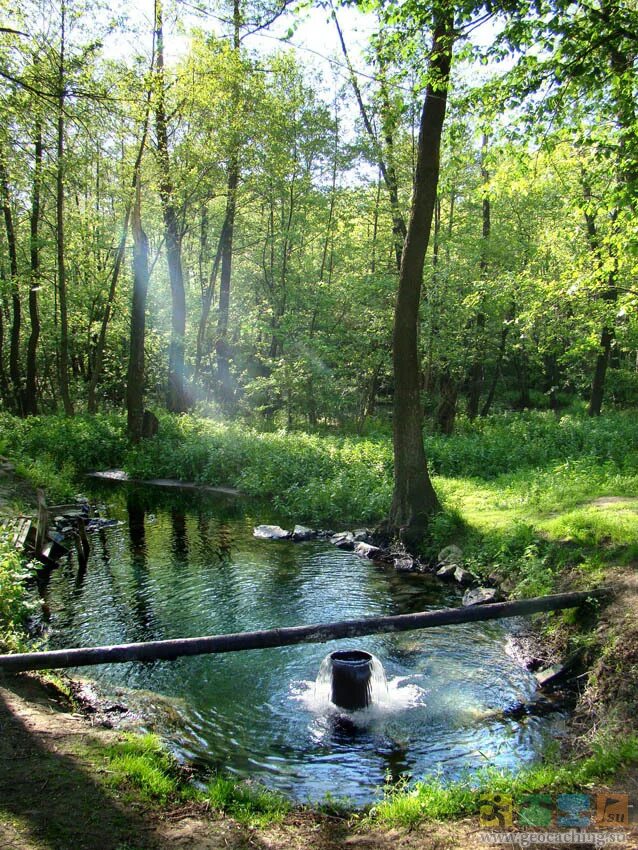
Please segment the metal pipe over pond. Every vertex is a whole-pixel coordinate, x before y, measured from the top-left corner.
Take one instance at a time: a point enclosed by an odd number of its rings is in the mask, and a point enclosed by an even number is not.
[[[175,660],[180,657],[278,647],[303,643],[320,643],[338,639],[354,638],[379,633],[399,632],[528,615],[577,607],[589,600],[611,596],[615,591],[608,587],[593,590],[558,594],[515,601],[446,609],[401,615],[374,617],[336,622],[211,636],[29,653],[0,655],[0,672],[20,672],[44,669],[55,669],[136,661]]]

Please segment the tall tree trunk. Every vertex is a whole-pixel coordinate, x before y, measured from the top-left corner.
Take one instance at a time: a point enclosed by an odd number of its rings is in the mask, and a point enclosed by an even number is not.
[[[236,210],[237,192],[239,181],[239,159],[238,140],[233,133],[228,169],[226,211],[222,234],[221,265],[216,347],[217,375],[219,398],[223,404],[229,404],[234,396],[234,388],[230,371],[230,347],[228,337],[234,230]],[[235,61],[240,62],[240,39],[241,17],[240,0],[233,0],[233,45]],[[231,108],[235,114],[238,104],[237,84],[233,83]]]
[[[185,362],[186,302],[181,253],[181,236],[171,174],[165,101],[165,85],[163,31],[163,17],[161,0],[156,0],[155,11],[155,30],[156,52],[157,86],[155,115],[156,119],[157,153],[159,165],[159,192],[163,215],[172,307],[169,357],[167,406],[170,411],[177,413],[184,412],[190,407],[189,394],[186,387]]]
[[[446,436],[450,436],[454,431],[458,390],[457,383],[453,378],[448,364],[440,372],[438,381],[439,387],[439,400],[436,413],[436,426],[438,431]]]
[[[75,413],[70,394],[68,373],[69,357],[68,316],[66,278],[64,221],[64,181],[65,175],[64,152],[65,130],[65,102],[66,98],[65,79],[66,19],[66,7],[63,1],[61,9],[61,32],[58,74],[58,104],[57,127],[56,196],[57,262],[57,284],[59,304],[60,328],[59,363],[59,375],[60,393],[66,416],[71,416]]]
[[[0,398],[6,407],[10,407],[10,391],[4,364],[4,304],[0,301]]]
[[[146,109],[142,127],[142,133],[133,169],[133,175],[131,185],[135,198],[128,201],[125,210],[121,236],[111,275],[107,300],[94,353],[93,364],[88,389],[88,413],[97,413],[97,402],[96,391],[102,372],[107,333],[116,293],[120,272],[125,257],[132,203],[137,202],[137,188],[139,184],[141,164],[147,141],[150,112],[151,89],[149,88],[146,99]],[[150,72],[152,76],[155,54],[153,49]]]
[[[394,396],[393,413],[394,489],[388,526],[408,544],[417,543],[424,535],[431,515],[438,510],[439,504],[429,476],[423,442],[423,418],[420,394],[418,338],[419,311],[425,255],[427,250],[436,199],[440,165],[440,145],[445,116],[453,45],[453,14],[450,6],[436,9],[433,32],[433,42],[429,63],[430,76],[421,117],[416,168],[411,211],[402,257],[395,313],[393,335]]]
[[[202,308],[199,321],[196,347],[195,370],[195,377],[201,373],[201,365],[205,349],[207,327],[214,296],[217,277],[221,260],[221,255],[225,237],[224,229],[225,220],[220,233],[216,254],[213,262],[207,285],[202,295]]]
[[[224,225],[220,234],[221,250],[221,267],[216,346],[217,377],[219,396],[219,400],[224,404],[230,403],[234,394],[230,371],[230,350],[228,334],[233,248],[234,228],[236,208],[236,198],[239,179],[239,167],[237,153],[233,151],[229,164],[227,184],[227,198]]]
[[[613,329],[606,325],[602,329],[599,344],[599,352],[596,357],[595,367],[592,380],[588,410],[589,416],[600,416],[604,397],[605,382],[607,370],[609,364],[614,334]]]
[[[591,417],[600,415],[604,398],[605,380],[614,338],[614,329],[605,321],[601,330],[599,348],[596,358],[592,379],[588,409],[588,413]],[[589,245],[598,265],[602,266],[604,259],[601,253],[602,248],[600,243],[595,214],[589,211],[592,199],[591,189],[587,180],[584,176],[582,180],[584,198],[586,203],[585,222]],[[613,266],[608,275],[606,287],[601,298],[608,303],[613,303],[617,300],[618,292],[616,285],[616,257],[612,258]],[[612,214],[612,227],[617,219],[618,210],[614,210]]]
[[[31,330],[28,342],[26,368],[25,415],[37,415],[38,411],[37,384],[37,350],[40,332],[40,322],[38,304],[38,292],[40,284],[40,247],[39,243],[40,203],[43,149],[41,124],[38,120],[35,130],[34,155],[34,173],[30,219],[30,272],[29,309]]]
[[[148,255],[148,239],[141,225],[141,196],[139,180],[136,187],[136,195],[132,215],[131,227],[134,241],[133,258],[133,285],[130,342],[127,387],[127,422],[129,439],[133,443],[137,443],[141,440],[143,431],[145,362],[144,348],[145,336],[145,312],[149,278]]]
[[[23,388],[20,361],[21,305],[15,228],[11,204],[11,199],[4,152],[0,150],[0,188],[2,195],[2,205],[9,258],[10,283],[12,310],[12,318],[10,334],[9,373],[15,410],[19,415],[23,415]]]
[[[484,374],[484,367],[482,345],[482,336],[485,326],[486,316],[480,309],[476,317],[475,328],[476,334],[473,360],[470,368],[467,411],[470,420],[474,420],[478,414]],[[487,251],[491,230],[491,209],[488,191],[489,175],[486,164],[486,158],[488,147],[488,136],[484,132],[482,140],[481,157],[482,205],[482,231],[480,269],[481,280],[485,279],[488,267]]]

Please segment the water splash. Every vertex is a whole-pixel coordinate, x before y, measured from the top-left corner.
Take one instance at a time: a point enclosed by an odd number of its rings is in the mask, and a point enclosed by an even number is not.
[[[369,686],[369,706],[347,713],[356,725],[365,725],[381,716],[424,705],[425,690],[410,680],[414,676],[399,676],[388,679],[381,661],[375,656],[371,654],[371,676]],[[293,687],[292,697],[300,702],[315,715],[326,716],[345,713],[343,709],[332,703],[332,658],[330,653],[322,661],[315,681],[304,681]]]

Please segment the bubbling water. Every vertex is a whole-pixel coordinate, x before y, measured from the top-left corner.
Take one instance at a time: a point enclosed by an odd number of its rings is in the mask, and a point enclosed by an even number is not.
[[[363,725],[379,716],[424,705],[425,690],[410,681],[411,676],[399,676],[388,679],[382,664],[376,656],[369,654],[370,679],[367,686],[368,690],[367,707],[346,712],[357,725]],[[315,681],[303,681],[300,688],[294,688],[293,696],[315,715],[325,715],[343,714],[344,709],[333,702],[333,673],[334,661],[332,652],[324,658]]]

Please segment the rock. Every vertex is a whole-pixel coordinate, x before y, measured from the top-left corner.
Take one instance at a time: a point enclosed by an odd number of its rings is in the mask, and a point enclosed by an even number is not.
[[[410,572],[416,569],[417,565],[413,558],[408,555],[402,555],[394,558],[394,567],[397,571],[404,572]]]
[[[372,545],[366,542],[361,541],[361,542],[356,543],[354,550],[355,554],[363,558],[374,559],[382,553],[381,548]]]
[[[436,572],[437,577],[446,580],[453,580],[455,572],[457,567],[454,563],[449,565],[445,565],[440,567]]]
[[[474,582],[474,578],[472,574],[468,571],[459,566],[458,565],[454,571],[454,578],[460,585],[466,586],[470,585]]]
[[[330,542],[338,548],[345,550],[353,550],[355,544],[354,535],[349,531],[343,532],[334,535],[330,538]]]
[[[362,528],[364,529],[354,529],[353,535],[355,542],[371,543],[372,539],[372,532],[368,529]]]
[[[270,539],[274,540],[279,539],[287,539],[291,537],[291,533],[283,529],[279,526],[273,525],[259,525],[253,529],[253,536],[260,539]]]
[[[540,688],[544,690],[551,689],[564,683],[576,677],[581,670],[584,654],[584,649],[580,648],[573,653],[561,664],[556,664],[539,671],[534,674]]]
[[[443,548],[438,555],[438,562],[441,566],[454,564],[455,565],[460,565],[462,561],[462,550],[454,543]]]
[[[305,527],[301,525],[295,525],[292,534],[292,540],[296,542],[300,542],[309,540],[313,539],[317,537],[317,532],[311,528]]]
[[[491,603],[499,601],[500,597],[499,591],[495,588],[490,588],[480,587],[478,588],[466,591],[462,600],[462,605],[466,607]]]
[[[540,688],[550,687],[554,684],[558,684],[564,677],[565,673],[563,666],[559,664],[556,664],[536,672],[535,677]]]

